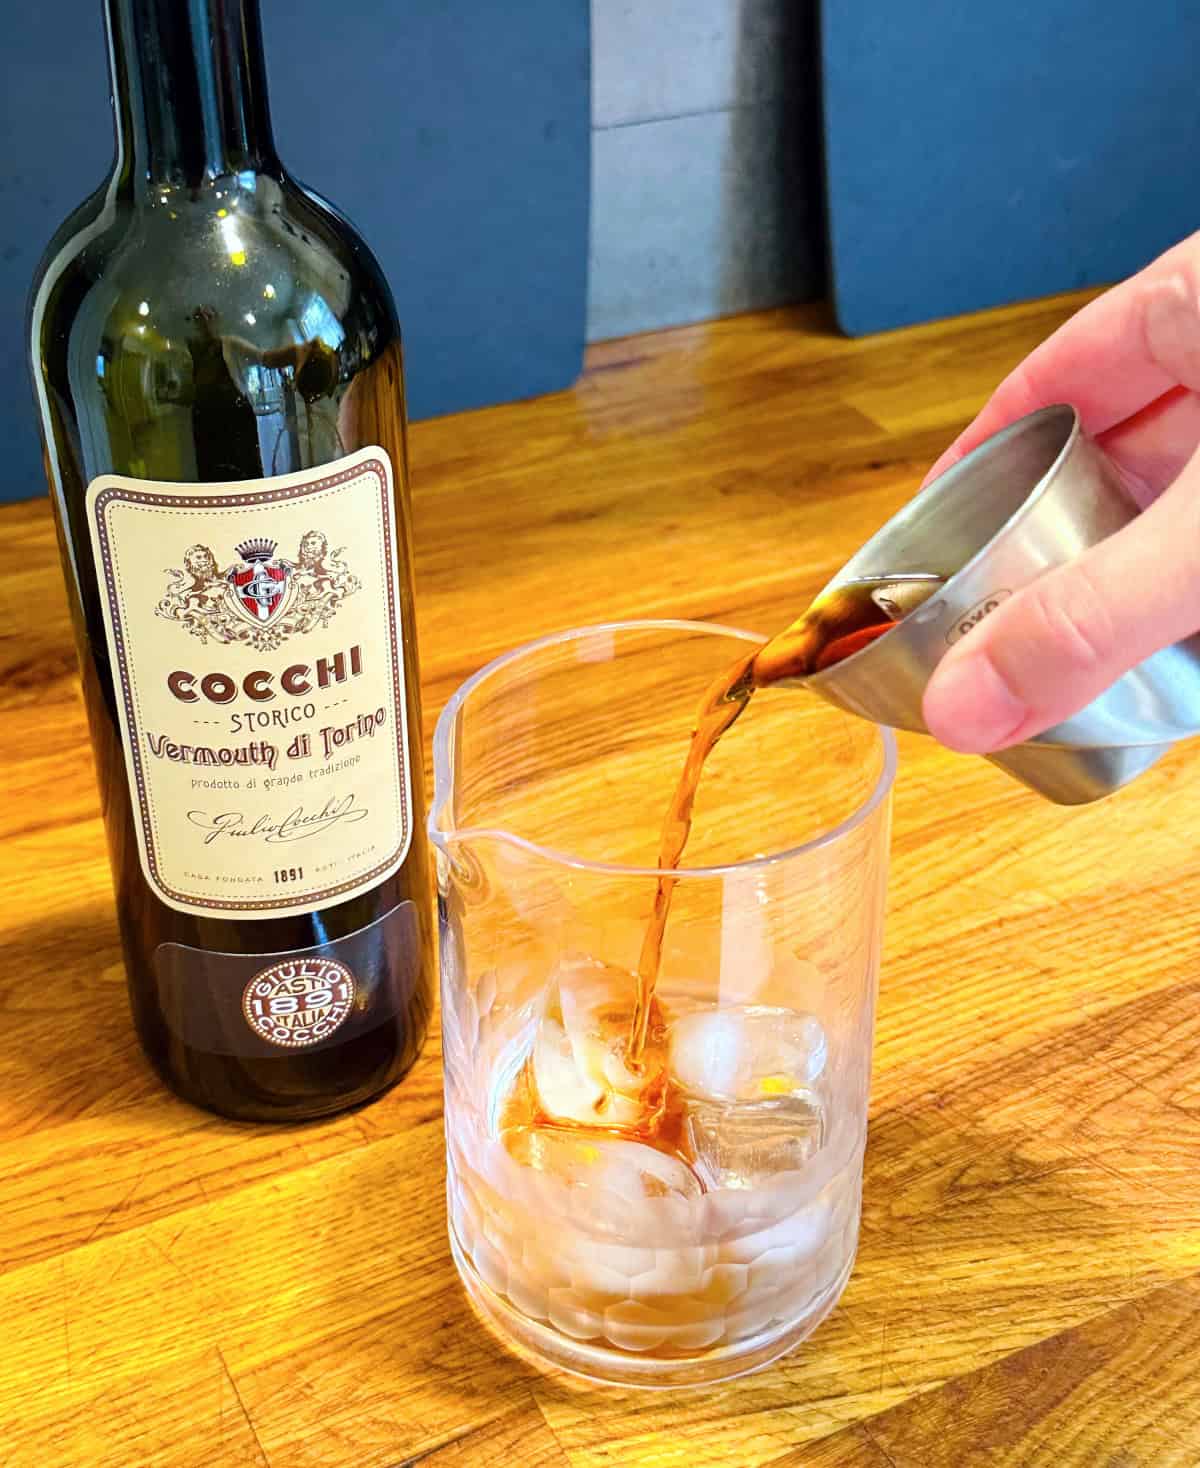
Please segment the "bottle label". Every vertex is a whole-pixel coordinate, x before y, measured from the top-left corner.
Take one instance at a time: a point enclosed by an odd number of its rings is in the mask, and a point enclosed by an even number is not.
[[[227,484],[167,484],[107,475],[88,486],[88,510],[143,872],[154,893],[174,909],[220,917],[277,917],[331,905],[375,886],[400,866],[410,846],[412,813],[392,468],[386,452],[374,446],[313,471]]]

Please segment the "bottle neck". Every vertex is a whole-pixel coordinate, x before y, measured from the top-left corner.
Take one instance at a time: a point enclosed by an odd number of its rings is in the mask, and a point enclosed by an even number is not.
[[[245,171],[272,171],[277,165],[269,114],[258,0],[106,0],[118,145],[119,180],[138,191],[161,185],[199,187],[205,179]]]

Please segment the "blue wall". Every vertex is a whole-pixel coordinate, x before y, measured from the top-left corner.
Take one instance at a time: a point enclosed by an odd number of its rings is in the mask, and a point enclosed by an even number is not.
[[[895,7],[858,0],[823,0],[819,40],[815,0],[402,0],[340,0],[338,30],[328,28],[329,0],[262,0],[281,150],[300,176],[346,208],[378,251],[393,281],[405,328],[414,417],[559,389],[579,372],[585,330],[593,340],[823,294],[827,208],[834,299],[841,326],[855,334],[1123,276],[1199,224],[1200,91],[1192,76],[1200,39],[1200,9],[1165,0],[1096,9],[1080,0],[1052,0],[1019,9],[936,0]],[[7,15],[0,95],[0,326],[10,350],[0,362],[0,424],[7,450],[0,500],[41,492],[42,480],[23,356],[25,293],[39,252],[61,218],[105,174],[111,151],[100,0],[60,0]]]
[[[1200,7],[1175,0],[1138,0],[1138,4],[1053,0],[1017,6],[936,0],[898,6],[870,0],[825,0],[822,17],[827,169],[835,305],[842,329],[856,334],[1121,278],[1200,225]]]
[[[262,0],[279,151],[300,178],[347,210],[378,254],[393,284],[404,328],[411,408],[416,418],[562,388],[580,371],[585,328],[590,136],[589,10],[587,0],[521,0],[515,5],[469,0],[342,0],[331,28],[329,0]],[[113,156],[101,0],[57,0],[6,10],[0,98],[0,338],[9,345],[0,363],[0,433],[5,449],[0,499],[21,499],[45,490],[24,353],[27,289],[43,247],[65,215],[101,181]]]

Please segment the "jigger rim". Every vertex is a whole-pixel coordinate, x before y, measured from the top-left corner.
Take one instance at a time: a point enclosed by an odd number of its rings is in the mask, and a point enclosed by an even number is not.
[[[574,870],[621,877],[659,879],[663,868],[595,861],[535,841],[499,827],[455,826],[450,805],[455,781],[455,723],[465,702],[482,684],[512,664],[544,649],[587,637],[603,637],[630,631],[685,632],[718,635],[762,646],[768,640],[758,634],[721,624],[690,620],[643,618],[591,624],[563,629],[521,645],[494,658],[461,684],[439,714],[433,737],[434,793],[426,823],[429,840],[450,859],[453,844],[475,840],[497,840],[545,861]],[[706,866],[681,866],[670,871],[673,880],[713,879],[768,869],[835,844],[865,822],[890,795],[898,764],[896,741],[891,729],[876,725],[883,751],[879,772],[869,792],[838,824],[805,842],[746,860]],[[670,786],[664,786],[664,810]],[[667,766],[668,780],[676,773]]]
[[[887,556],[880,552],[881,569],[867,571],[873,547],[891,538],[899,527],[926,516],[930,501],[955,492],[956,481],[974,474],[993,457],[1003,455],[1012,440],[1026,436],[1042,422],[1060,420],[1065,431],[1061,442],[1044,471],[1031,484],[1022,500],[970,557],[943,579],[945,583],[930,600],[930,608],[953,592],[954,583],[968,581],[982,562],[995,553],[996,546],[1017,529],[1049,491],[1077,445],[1084,429],[1077,409],[1069,403],[1054,403],[1031,411],[987,437],[925,485],[879,528],[818,593],[818,598],[850,582],[867,579],[903,580],[906,573],[890,571],[883,563]],[[881,660],[887,655],[887,645],[908,619],[904,618],[881,636],[827,668],[808,675],[802,682],[818,687],[836,683],[840,674],[852,665]],[[852,565],[860,566],[853,574],[847,574]]]

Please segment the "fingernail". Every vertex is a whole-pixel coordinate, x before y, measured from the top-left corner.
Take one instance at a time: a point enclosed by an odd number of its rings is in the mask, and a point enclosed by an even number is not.
[[[998,748],[1011,739],[1028,717],[1028,711],[1022,701],[1015,696],[986,654],[976,654],[955,660],[934,675],[927,689],[924,705],[925,720],[931,732],[941,743],[963,753],[984,753]]]

